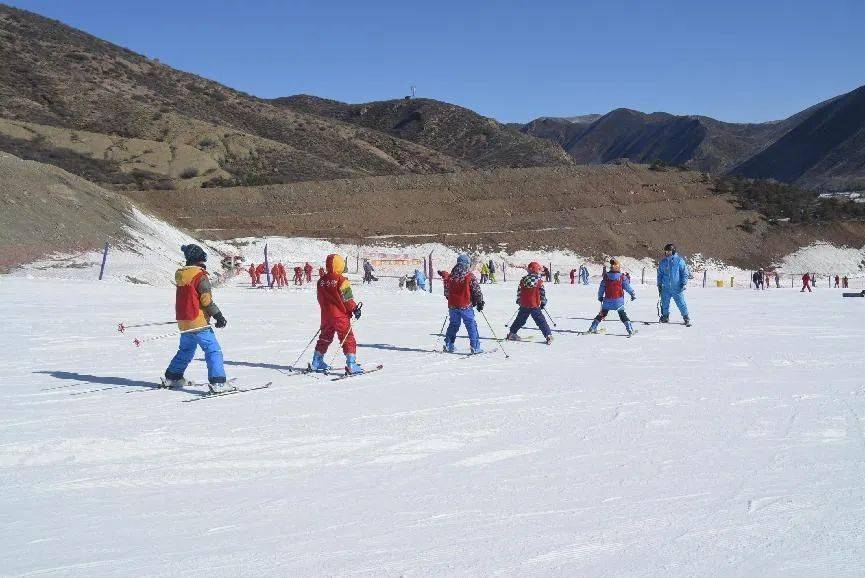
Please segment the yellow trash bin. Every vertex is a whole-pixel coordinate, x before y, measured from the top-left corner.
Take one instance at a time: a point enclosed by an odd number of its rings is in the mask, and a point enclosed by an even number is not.
[[[722,280],[716,280],[716,287],[724,287],[724,281]]]

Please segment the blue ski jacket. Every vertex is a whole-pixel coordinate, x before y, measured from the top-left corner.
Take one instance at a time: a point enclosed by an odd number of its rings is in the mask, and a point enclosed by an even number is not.
[[[657,276],[657,284],[662,291],[670,294],[681,293],[686,286],[690,277],[690,272],[686,263],[682,257],[677,254],[673,254],[662,259],[658,267]]]

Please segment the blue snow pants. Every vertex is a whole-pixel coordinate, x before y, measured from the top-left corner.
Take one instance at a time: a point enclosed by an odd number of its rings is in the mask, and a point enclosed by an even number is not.
[[[543,313],[540,308],[530,308],[521,306],[519,309],[515,319],[510,328],[511,333],[516,334],[518,330],[524,326],[529,316],[531,316],[537,326],[545,337],[549,336],[551,332],[550,328]]]
[[[223,354],[212,328],[200,330],[181,334],[178,351],[170,363],[165,373],[166,377],[170,379],[178,379],[182,378],[187,367],[193,359],[196,349],[200,346],[205,355],[205,359],[208,370],[208,378],[210,383],[225,383],[226,377],[223,362]]]
[[[467,307],[462,309],[454,308],[449,308],[449,318],[450,322],[446,331],[445,340],[446,344],[453,344],[461,323],[464,323],[469,336],[471,349],[480,349],[480,341],[473,307]]]
[[[661,312],[662,316],[669,316],[670,304],[671,297],[676,304],[682,316],[685,317],[689,315],[688,310],[683,291],[675,292],[664,290],[661,291]]]

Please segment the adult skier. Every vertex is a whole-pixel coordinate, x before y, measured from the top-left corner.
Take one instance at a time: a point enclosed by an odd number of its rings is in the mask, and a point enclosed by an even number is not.
[[[577,271],[576,269],[571,269],[569,273],[570,283],[571,284],[575,284],[575,282]]]
[[[306,279],[306,282],[312,282],[312,278],[313,266],[308,262],[306,262],[304,267],[304,271]]]
[[[487,264],[483,263],[480,270],[480,283],[483,284],[487,283],[489,279],[489,268]]]
[[[483,353],[481,346],[473,306],[479,311],[483,311],[484,300],[479,283],[470,270],[470,257],[466,254],[460,254],[457,259],[457,263],[443,282],[444,294],[447,299],[450,322],[446,331],[444,343],[444,352],[454,353],[456,335],[462,322],[465,326],[469,336],[471,353],[476,354]]]
[[[802,281],[803,285],[801,290],[799,292],[803,292],[807,289],[808,292],[811,292],[811,278],[809,274],[808,273],[804,273],[802,277]]]
[[[542,311],[546,306],[547,302],[544,286],[544,282],[541,276],[542,266],[536,262],[531,262],[527,268],[528,274],[521,279],[518,285],[516,302],[519,306],[518,312],[505,339],[518,342],[521,338],[516,334],[525,324],[530,315],[537,326],[541,331],[548,345],[552,343],[553,339],[550,328]]]
[[[419,269],[415,269],[414,273],[414,277],[416,284],[417,288],[424,291],[426,290],[426,277],[423,272]]]
[[[492,283],[496,283],[496,279],[495,275],[496,273],[496,269],[494,261],[490,258],[488,265],[489,274],[488,281]]]
[[[587,285],[589,284],[589,274],[588,269],[584,263],[580,268],[579,276],[582,284]]]
[[[763,280],[763,275],[761,271],[755,271],[752,275],[752,281],[754,285],[755,290],[759,290],[762,288]]]
[[[674,300],[683,318],[685,325],[690,325],[690,320],[687,305],[685,301],[684,294],[690,276],[690,272],[683,258],[678,255],[674,244],[668,243],[664,248],[665,256],[659,264],[657,275],[657,285],[661,302],[661,312],[660,323],[669,323],[669,309],[670,299]]]
[[[598,292],[598,300],[602,303],[600,312],[594,319],[588,331],[590,333],[597,333],[599,324],[607,315],[609,311],[616,310],[630,337],[634,332],[633,327],[625,309],[624,293],[630,294],[631,301],[636,300],[636,295],[627,278],[622,274],[619,262],[613,258],[610,262],[610,270],[603,273]]]
[[[214,319],[216,328],[226,327],[227,321],[212,298],[212,288],[205,265],[208,256],[201,247],[195,244],[181,246],[187,264],[176,271],[174,282],[176,286],[175,299],[175,310],[178,327],[181,332],[178,350],[164,374],[164,385],[169,388],[182,387],[188,383],[184,378],[184,374],[198,347],[203,350],[208,371],[208,381],[211,392],[217,393],[227,389],[222,350],[209,323],[210,319]]]
[[[332,253],[326,257],[326,274],[318,279],[317,286],[317,297],[321,314],[320,333],[310,366],[314,371],[323,372],[332,368],[325,363],[324,356],[333,340],[335,333],[340,340],[346,358],[345,373],[362,373],[364,369],[357,363],[356,356],[357,345],[350,317],[361,318],[361,309],[355,302],[349,280],[343,274],[346,264],[342,256]]]
[[[373,274],[375,270],[371,264],[368,259],[364,259],[363,267],[364,271],[364,275],[362,283],[371,283],[378,280]]]
[[[303,285],[303,270],[301,266],[295,266],[293,270],[294,271],[293,284],[296,285]]]

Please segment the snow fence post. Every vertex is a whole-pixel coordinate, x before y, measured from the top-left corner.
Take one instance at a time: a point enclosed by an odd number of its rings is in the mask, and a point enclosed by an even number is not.
[[[269,245],[265,244],[264,251],[264,260],[266,277],[267,277],[268,288],[272,287],[272,284],[268,259],[268,246]]]
[[[507,282],[506,275],[507,266],[505,261],[502,261],[502,278],[503,282]]]
[[[106,264],[108,251],[109,251],[109,243],[110,242],[106,241],[104,248],[100,271],[98,279],[102,280]]]
[[[703,280],[702,283],[702,287],[704,288],[706,287],[707,279],[707,270],[704,270]]]
[[[644,285],[645,283],[645,267],[643,267],[642,270],[641,280],[641,284]]]
[[[428,263],[429,271],[428,280],[429,278],[429,292],[432,293],[433,291],[433,284],[432,282],[434,278],[433,257],[433,252],[431,251],[429,255]]]

